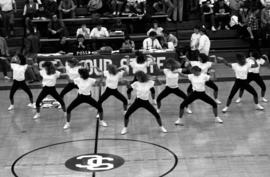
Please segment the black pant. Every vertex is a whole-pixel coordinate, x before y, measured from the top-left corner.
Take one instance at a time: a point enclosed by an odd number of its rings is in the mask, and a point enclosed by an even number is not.
[[[131,93],[133,90],[133,89],[130,85],[135,82],[138,81],[136,78],[135,76],[133,80],[128,87],[127,92],[128,99],[131,99]],[[153,86],[150,90],[152,99],[155,99],[155,90]]]
[[[102,106],[102,104],[108,97],[112,95],[118,99],[123,102],[123,106],[125,111],[127,108],[128,102],[126,98],[117,90],[119,89],[112,89],[107,87],[103,94],[102,95],[99,99],[98,103]]]
[[[155,108],[152,106],[148,100],[143,100],[139,98],[136,98],[134,102],[128,109],[125,115],[125,118],[124,123],[125,127],[127,127],[129,122],[129,118],[131,114],[137,110],[138,108],[142,107],[144,108],[154,115],[157,121],[159,126],[162,126],[162,124],[160,116],[157,112]]]
[[[84,95],[78,94],[77,98],[74,99],[68,107],[67,110],[67,122],[70,122],[71,115],[71,111],[79,105],[83,103],[86,103],[96,108],[98,111],[100,115],[100,119],[103,120],[103,109],[99,103],[90,96],[92,95]]]
[[[72,90],[76,88],[77,90],[78,88],[78,86],[73,82],[69,82],[64,88],[61,92],[60,95],[61,98],[63,99],[65,95],[66,94]]]
[[[63,111],[66,112],[66,109],[65,104],[63,100],[60,96],[56,90],[55,86],[51,87],[46,86],[44,87],[43,87],[41,92],[38,97],[36,103],[36,107],[38,114],[40,111],[40,104],[44,98],[48,95],[50,95],[61,104]]]
[[[157,105],[159,110],[161,106],[161,100],[167,96],[172,93],[184,99],[188,98],[187,97],[187,95],[181,90],[177,87],[178,88],[171,88],[167,86],[166,86],[164,90],[161,92],[157,98]]]
[[[229,106],[230,105],[232,100],[234,96],[237,92],[240,89],[244,89],[246,90],[253,95],[254,99],[254,101],[257,105],[258,103],[258,96],[256,92],[252,86],[248,84],[250,83],[248,81],[247,79],[245,80],[236,79],[234,84],[232,88],[226,104],[226,106]]]
[[[208,87],[213,89],[214,91],[214,98],[217,99],[218,95],[218,88],[216,84],[211,80],[210,80],[205,83],[206,87],[207,85]],[[187,92],[189,96],[193,90],[192,89],[192,85],[191,83],[187,89]]]
[[[0,65],[4,76],[7,76],[7,72],[9,64],[7,60],[6,58],[6,60],[0,59]]]
[[[10,101],[13,106],[14,102],[14,95],[19,88],[20,88],[25,91],[28,95],[31,103],[33,103],[33,97],[32,93],[30,89],[26,84],[25,81],[21,81],[13,80],[13,83],[11,88],[10,95],[9,94]]]
[[[266,90],[266,86],[262,78],[259,73],[248,73],[248,75],[247,82],[250,83],[251,81],[255,81],[261,88],[261,97],[264,97],[265,95]],[[240,90],[239,97],[242,97],[244,90],[244,88],[241,88]]]
[[[180,111],[179,116],[181,118],[183,116],[184,110],[185,107],[190,104],[197,99],[199,99],[209,104],[213,107],[213,111],[216,117],[217,117],[217,103],[209,96],[204,92],[200,92],[194,91],[181,103],[180,107]]]

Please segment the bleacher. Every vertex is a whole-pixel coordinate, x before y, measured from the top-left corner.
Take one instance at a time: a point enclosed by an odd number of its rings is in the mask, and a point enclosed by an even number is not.
[[[211,51],[213,53],[217,53],[222,56],[232,58],[236,52],[246,52],[249,46],[248,41],[239,38],[236,32],[231,30],[220,30],[222,31],[213,32],[209,31],[208,33],[210,38],[212,42]],[[159,21],[160,25],[164,28],[168,30],[173,34],[177,36],[179,40],[179,46],[184,46],[189,45],[189,41],[191,34],[193,30],[192,29],[195,25],[200,23],[198,15],[191,14],[189,20],[190,21],[178,22],[166,22],[166,15],[156,15],[152,17]],[[143,39],[146,38],[146,32],[150,27],[152,21],[148,19],[141,19],[141,17],[102,17],[103,22],[105,27],[109,29],[116,19],[118,18],[122,19],[123,23],[129,25],[127,24],[136,23],[135,27],[140,26],[140,28],[135,28],[134,32],[131,34],[131,38],[135,41],[137,49],[141,48]],[[23,27],[23,23],[22,11],[24,4],[26,0],[16,0],[18,10],[15,16],[15,36],[7,39],[8,44],[12,53],[18,49],[22,44],[23,40],[22,39],[24,31]],[[70,41],[75,41],[75,34],[76,30],[82,23],[86,23],[88,27],[92,28],[96,24],[90,16],[85,8],[77,8],[77,19],[64,19],[65,24],[69,32]],[[41,36],[41,52],[49,52],[54,45],[60,39],[49,39],[45,36]],[[112,44],[113,49],[118,49],[123,41],[123,37],[119,36],[108,39],[108,45]],[[44,27],[47,27],[48,20],[34,20],[33,22],[38,25],[38,29],[44,29]],[[263,51],[268,51],[268,49],[263,49]]]

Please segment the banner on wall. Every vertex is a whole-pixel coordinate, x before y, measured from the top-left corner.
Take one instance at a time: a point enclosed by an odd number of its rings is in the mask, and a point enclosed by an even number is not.
[[[112,55],[96,55],[76,56],[76,57],[84,67],[89,69],[91,77],[96,77],[98,72],[96,68],[93,67],[96,67],[104,71],[107,68],[108,64],[113,64],[119,67],[126,65],[126,60],[125,56],[128,54],[116,54]],[[152,56],[155,57],[156,61],[158,67],[162,69],[164,66],[166,59],[171,58],[175,58],[176,54],[173,52],[167,52],[165,53],[151,53]],[[58,66],[60,61],[61,63],[59,64],[65,66],[65,62],[69,59],[75,57],[73,56],[50,56],[48,57],[38,57],[38,63],[40,64],[44,63],[41,61],[53,61]],[[153,66],[148,67],[148,73],[149,73],[153,75],[157,75],[158,74],[155,70]],[[131,59],[135,58],[135,54],[129,54],[129,55]],[[130,70],[130,74],[132,73]]]

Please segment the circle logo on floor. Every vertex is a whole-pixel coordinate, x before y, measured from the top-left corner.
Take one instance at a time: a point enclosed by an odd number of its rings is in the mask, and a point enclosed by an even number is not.
[[[116,155],[101,153],[97,154],[87,154],[74,157],[66,161],[65,166],[70,169],[75,171],[86,172],[95,172],[108,171],[119,167],[123,165],[125,161],[124,160],[122,157]]]

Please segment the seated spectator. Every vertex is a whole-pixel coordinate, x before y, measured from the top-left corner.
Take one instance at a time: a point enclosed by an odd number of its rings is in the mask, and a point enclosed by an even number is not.
[[[23,15],[25,19],[25,27],[26,31],[28,29],[29,31],[29,27],[33,24],[31,24],[31,20],[38,17],[39,5],[36,1],[32,0],[27,0],[25,5],[24,6]]]
[[[54,52],[62,54],[68,54],[68,53],[73,51],[70,46],[70,44],[68,40],[66,39],[69,39],[65,36],[62,36],[59,41],[58,45],[55,46],[55,50],[56,49]]]
[[[88,3],[88,0],[76,0],[77,7],[86,7]]]
[[[90,37],[93,38],[100,38],[109,37],[109,33],[107,29],[108,28],[102,27],[101,23],[102,24],[101,22],[98,22],[97,26],[93,28],[90,34]]]
[[[224,28],[228,30],[229,30],[229,27],[228,27],[230,20],[230,10],[229,6],[226,5],[224,1],[225,0],[218,0],[218,1],[214,3],[214,5],[213,12],[214,10],[215,19],[218,25],[218,28],[217,29],[219,30],[223,28],[224,30]]]
[[[9,80],[10,79],[7,74],[7,73],[9,66],[9,62],[7,57],[9,57],[9,51],[6,40],[5,39],[5,38],[0,36],[0,66],[2,70],[4,76],[4,80],[5,79]]]
[[[124,43],[123,41],[121,48],[124,49],[132,49],[134,52],[135,48],[135,44],[134,41],[131,40],[130,36],[126,35],[124,39]]]
[[[263,37],[264,39],[269,38],[270,32],[270,1],[268,2],[266,2],[265,6],[266,7],[262,9],[261,14],[261,24],[263,35]]]
[[[158,49],[162,49],[162,47],[159,42],[157,38],[157,33],[155,31],[151,31],[148,38],[144,39],[143,44],[143,49],[145,50]]]
[[[162,45],[162,47],[165,48],[170,48],[168,49],[176,48],[178,45],[178,39],[172,34],[167,30],[163,30],[163,32],[164,36],[162,42],[163,40]]]
[[[146,13],[146,0],[127,0],[127,9],[128,7],[130,14],[131,12],[130,16],[133,15],[142,15]]]
[[[234,15],[238,16],[239,15],[239,11],[242,5],[243,6],[244,5],[244,1],[242,0],[229,0],[229,3],[228,4],[231,10],[231,14]]]
[[[73,54],[76,55],[85,55],[90,54],[89,49],[86,44],[85,41],[85,39],[83,35],[78,35],[77,37],[77,41],[75,45]]]
[[[65,31],[65,27],[63,22],[62,21],[62,20],[57,18],[57,15],[53,15],[51,20],[50,21],[48,25],[48,31],[49,33],[48,37],[53,38],[60,38],[64,35]]]
[[[112,0],[111,3],[113,11],[113,15],[118,16],[122,16],[122,14],[125,9],[127,2],[127,0]]]
[[[103,6],[103,1],[101,0],[89,0],[89,1],[87,5],[87,6],[89,13],[93,14],[94,13],[101,13]]]
[[[78,28],[76,34],[77,38],[79,34],[80,35],[83,35],[85,39],[89,39],[90,37],[90,30],[91,29],[87,28],[86,24],[82,24],[81,28]]]
[[[147,33],[148,37],[150,33],[151,32],[153,31],[156,32],[157,36],[163,36],[163,28],[161,27],[159,27],[159,25],[157,21],[153,21],[153,25],[152,28],[150,28]]]
[[[17,10],[15,0],[1,0],[0,3],[0,19],[3,23],[3,31],[4,37],[7,37],[8,35],[13,36],[14,34],[14,11],[16,14]]]
[[[211,29],[212,31],[216,31],[215,27],[214,24],[215,26],[215,21],[213,11],[213,6],[214,0],[200,0],[201,12],[202,24],[205,25],[206,25],[206,21],[207,19],[210,23]]]
[[[74,0],[61,0],[61,1],[58,7],[59,13],[59,17],[60,19],[65,18],[75,18],[75,12],[76,6],[73,1]]]
[[[196,25],[194,28],[194,31],[192,35],[191,34],[190,47],[190,51],[191,49],[190,56],[190,60],[194,61],[198,59],[197,58],[199,53],[198,51],[199,43],[201,35],[199,29],[200,31],[200,26]]]
[[[57,2],[53,0],[44,0],[43,3],[44,13],[46,17],[47,18],[51,18],[54,14],[58,14],[58,9]]]
[[[127,33],[127,28],[125,24],[123,24],[121,19],[116,19],[116,23],[113,24],[111,30],[112,31],[122,31],[126,33]]]
[[[232,16],[231,17],[230,23],[230,27],[232,30],[236,30],[240,38],[244,38],[248,36],[249,36],[247,29],[247,26],[246,26],[241,23],[240,22],[238,16],[234,15]]]
[[[172,21],[172,15],[176,7],[175,6],[172,1],[173,0],[162,0],[163,8],[165,12],[168,16],[166,19],[168,20],[166,21]]]

